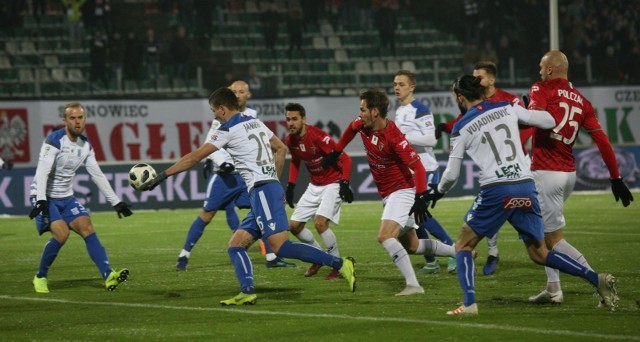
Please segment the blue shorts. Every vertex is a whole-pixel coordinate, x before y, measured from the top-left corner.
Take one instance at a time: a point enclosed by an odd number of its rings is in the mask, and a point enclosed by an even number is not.
[[[441,175],[438,169],[434,171],[427,171],[426,173],[427,181],[427,185],[435,186],[439,184],[440,183]]]
[[[89,216],[89,214],[85,208],[73,197],[67,197],[69,198],[55,199],[48,198],[49,217],[47,218],[43,217],[42,213],[35,217],[37,232],[41,235],[45,232],[50,230],[50,223],[62,219],[68,224],[77,218],[83,216]],[[36,202],[35,196],[31,196],[32,207],[34,207]]]
[[[261,238],[265,240],[271,235],[284,231],[288,231],[289,227],[287,215],[285,208],[285,196],[281,185],[278,181],[274,181],[255,186],[250,193],[249,196],[251,203],[251,209],[240,225],[239,229],[247,230],[255,239]]]
[[[203,209],[208,212],[223,210],[230,205],[234,205],[242,209],[246,209],[250,207],[249,196],[245,182],[238,173],[228,174],[222,174],[214,173],[210,178],[207,186],[206,197],[203,205]]]
[[[464,217],[464,221],[479,235],[485,237],[493,237],[507,220],[518,232],[521,239],[525,241],[538,241],[544,239],[544,229],[534,181],[527,181],[521,183],[496,185],[482,189],[476,198],[472,206]]]

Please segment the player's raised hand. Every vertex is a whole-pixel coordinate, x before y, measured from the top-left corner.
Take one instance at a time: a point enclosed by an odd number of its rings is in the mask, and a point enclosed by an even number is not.
[[[350,184],[349,180],[341,180],[340,183],[340,188],[339,192],[340,198],[344,201],[348,203],[352,203],[354,198],[354,195],[352,189],[350,188]]]
[[[436,126],[435,133],[435,137],[438,141],[441,137],[442,132],[446,132],[446,124],[444,123],[440,123]]]
[[[612,192],[617,203],[620,199],[624,207],[626,207],[634,200],[633,196],[621,177],[617,178],[610,179],[612,186]]]
[[[327,169],[336,163],[342,152],[339,152],[335,150],[333,150],[333,151],[323,157],[322,164],[323,169]]]
[[[168,177],[165,171],[163,171],[160,173],[155,177],[149,180],[143,184],[140,188],[141,191],[150,191],[163,182]]]
[[[290,182],[287,184],[286,193],[286,201],[290,208],[294,208],[295,207],[293,202],[295,183]]]
[[[431,209],[435,208],[436,202],[444,196],[444,194],[439,192],[436,185],[431,187],[426,198],[427,202],[430,202]]]
[[[114,209],[117,213],[119,218],[131,216],[133,214],[131,210],[130,211],[131,205],[122,201],[113,206]]]

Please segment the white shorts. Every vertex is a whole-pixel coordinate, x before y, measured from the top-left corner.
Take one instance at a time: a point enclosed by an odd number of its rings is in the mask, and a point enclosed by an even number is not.
[[[404,235],[408,229],[417,229],[413,215],[408,215],[415,201],[415,188],[410,188],[408,189],[402,189],[394,192],[383,199],[383,211],[381,220],[391,220],[396,222],[402,227],[399,236]]]
[[[564,228],[565,224],[565,219],[563,213],[563,205],[566,200],[573,191],[576,181],[576,172],[569,172],[551,171],[537,170],[533,172],[544,225],[545,234]]]
[[[341,208],[341,199],[339,193],[339,183],[331,183],[331,184],[320,186],[309,184],[306,190],[298,202],[294,211],[291,217],[291,221],[304,222],[309,222],[317,215],[325,217],[335,224],[339,224]]]

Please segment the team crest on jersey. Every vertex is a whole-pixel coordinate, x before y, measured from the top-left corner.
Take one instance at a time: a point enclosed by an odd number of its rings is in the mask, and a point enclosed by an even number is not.
[[[210,138],[210,140],[215,141],[216,141],[218,136],[216,135],[218,134],[212,134]]]
[[[539,91],[539,86],[535,85],[531,87],[531,91],[533,92],[535,91]]]
[[[376,145],[378,142],[378,137],[375,135],[373,135],[371,140],[372,144]]]
[[[311,149],[311,154],[315,155],[316,153],[316,149],[317,148],[313,147]]]
[[[380,143],[379,146],[379,150],[382,151],[383,150],[385,146],[384,143]]]
[[[532,202],[531,198],[527,197],[513,197],[511,198],[507,198],[503,199],[504,206],[502,207],[505,209],[526,208],[531,208],[532,204]]]
[[[306,148],[304,144],[299,144],[299,147],[302,152],[306,152]]]

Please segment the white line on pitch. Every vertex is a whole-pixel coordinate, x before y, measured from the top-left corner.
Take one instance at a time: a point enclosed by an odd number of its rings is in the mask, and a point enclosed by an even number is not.
[[[552,330],[493,324],[453,322],[418,319],[410,319],[387,317],[356,316],[333,314],[319,314],[254,310],[234,308],[194,307],[148,304],[109,302],[76,301],[59,299],[23,297],[16,296],[0,295],[0,299],[23,301],[33,301],[72,304],[85,305],[97,305],[168,310],[199,311],[222,312],[229,312],[245,314],[264,315],[292,316],[297,318],[301,317],[316,318],[344,319],[362,321],[429,324],[437,325],[498,330],[533,333],[548,335],[553,335],[595,338],[611,340],[623,340],[640,341],[640,337],[636,336],[622,335],[612,335],[582,332],[567,330]]]

